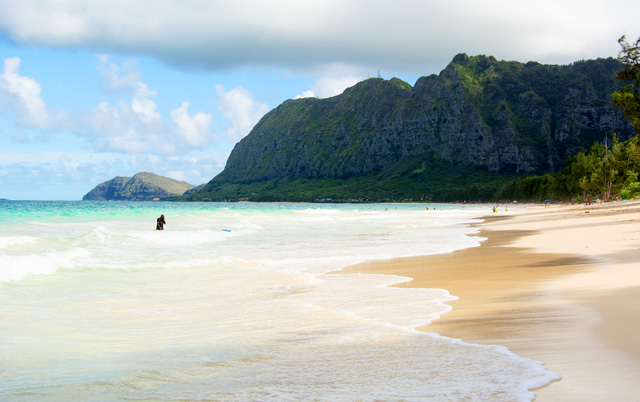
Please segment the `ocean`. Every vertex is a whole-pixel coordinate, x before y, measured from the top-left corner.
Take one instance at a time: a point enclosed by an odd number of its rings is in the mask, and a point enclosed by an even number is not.
[[[491,210],[489,206],[432,205],[374,204],[219,203],[0,201],[0,401],[485,401],[532,401],[535,395],[530,390],[560,378],[541,363],[519,357],[501,346],[476,345],[415,330],[451,310],[447,302],[456,299],[445,289],[412,289],[389,286],[410,279],[388,275],[332,274],[342,268],[362,261],[444,253],[480,245],[477,229],[469,225]],[[154,231],[159,214],[166,215],[165,231]]]

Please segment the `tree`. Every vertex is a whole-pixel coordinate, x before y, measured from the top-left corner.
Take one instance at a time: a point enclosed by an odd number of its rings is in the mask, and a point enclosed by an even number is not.
[[[606,139],[604,144],[597,144],[592,148],[594,151],[594,170],[591,177],[592,182],[600,192],[603,199],[608,202],[612,195],[616,193],[623,186],[624,180],[624,175],[619,175],[620,169],[619,157],[620,155],[621,147],[614,133],[612,144],[609,148]]]
[[[591,180],[591,175],[595,169],[593,156],[581,151],[573,157],[569,162],[565,181],[569,194],[577,194],[581,191],[583,200],[586,200],[588,195],[591,195],[594,189]]]
[[[638,183],[638,173],[640,173],[640,136],[636,135],[623,143],[620,155],[620,161],[621,171],[625,174],[623,186],[620,193],[625,193],[627,198],[634,195],[637,191],[636,189],[640,187],[640,183]]]
[[[637,180],[637,176],[640,171],[640,136],[636,135],[623,143],[620,156],[621,160],[622,169],[629,175],[631,180],[633,181]]]
[[[629,44],[624,35],[618,41],[622,48],[617,58],[626,66],[623,70],[618,73],[617,80],[630,82],[630,84],[625,85],[618,91],[614,92],[613,97],[613,103],[624,111],[624,115],[631,120],[632,125],[637,133],[640,133],[640,38],[633,44]]]

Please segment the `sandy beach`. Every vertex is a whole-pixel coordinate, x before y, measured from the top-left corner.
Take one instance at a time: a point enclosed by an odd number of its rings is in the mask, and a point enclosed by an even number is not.
[[[503,205],[497,214],[489,214],[480,226],[479,237],[485,239],[479,247],[442,255],[363,263],[349,268],[343,272],[383,273],[410,277],[414,280],[399,286],[437,288],[446,289],[460,299],[450,303],[453,310],[421,330],[476,343],[503,345],[520,356],[544,362],[547,368],[562,375],[563,379],[536,391],[536,401],[636,401],[640,392],[640,200],[596,205],[533,207],[507,212]]]

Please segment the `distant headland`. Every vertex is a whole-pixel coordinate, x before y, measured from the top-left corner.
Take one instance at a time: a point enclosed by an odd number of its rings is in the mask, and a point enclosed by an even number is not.
[[[147,201],[160,200],[178,196],[187,195],[199,188],[189,183],[154,174],[149,172],[136,173],[133,177],[122,177],[118,176],[110,180],[104,182],[98,185],[84,196],[82,200],[96,200],[109,201],[113,200],[128,201]]]

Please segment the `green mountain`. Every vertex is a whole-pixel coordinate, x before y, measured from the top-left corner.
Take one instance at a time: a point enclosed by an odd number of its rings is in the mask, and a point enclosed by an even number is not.
[[[83,197],[83,200],[109,200],[148,201],[184,195],[183,194],[196,186],[188,183],[146,172],[137,173],[132,177],[118,177],[101,183]]]
[[[389,80],[374,78],[360,82],[337,96],[325,99],[308,98],[286,101],[263,117],[250,133],[235,146],[223,171],[200,190],[186,198],[193,200],[215,200],[232,199],[314,201],[326,199],[337,200],[443,200],[451,195],[451,191],[483,183],[500,183],[525,174],[538,174],[555,171],[562,167],[564,160],[614,132],[623,140],[633,135],[630,124],[610,102],[610,95],[622,85],[614,79],[623,65],[613,58],[583,61],[564,66],[499,61],[492,57],[458,54],[440,74],[420,78],[413,86],[396,78]]]

